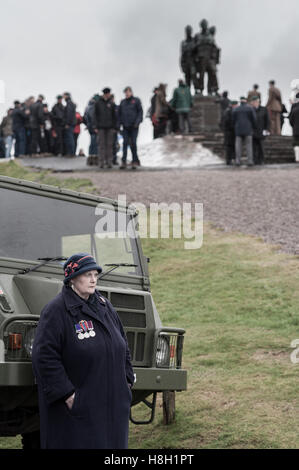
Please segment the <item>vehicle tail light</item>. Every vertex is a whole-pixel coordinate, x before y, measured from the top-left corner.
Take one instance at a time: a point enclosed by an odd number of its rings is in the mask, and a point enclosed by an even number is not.
[[[5,361],[7,362],[14,361],[18,362],[29,361],[31,360],[34,337],[38,321],[24,318],[25,319],[19,319],[13,320],[7,323],[4,330],[3,336],[5,352]]]
[[[9,334],[8,349],[13,350],[20,350],[22,347],[22,335],[19,333],[11,333]]]

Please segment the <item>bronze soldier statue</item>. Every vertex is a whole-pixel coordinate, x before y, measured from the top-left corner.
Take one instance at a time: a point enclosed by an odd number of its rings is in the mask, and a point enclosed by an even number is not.
[[[194,55],[196,71],[198,76],[195,82],[197,92],[198,89],[202,93],[204,89],[204,79],[205,73],[208,73],[208,94],[217,94],[218,89],[217,70],[217,64],[219,63],[220,55],[220,50],[216,45],[214,36],[217,28],[213,27],[209,28],[207,20],[203,19],[200,23],[201,30],[200,33],[196,34],[194,40],[195,43],[194,48]]]
[[[204,76],[207,70],[209,60],[210,56],[210,35],[208,27],[208,22],[204,19],[200,22],[201,32],[195,35],[195,47],[194,51],[195,59],[195,63],[197,74],[199,75],[197,83],[197,89],[202,93],[204,89]]]
[[[181,43],[181,53],[180,62],[181,68],[184,73],[185,77],[185,81],[188,87],[191,87],[191,81],[196,89],[196,83],[195,85],[196,77],[196,72],[193,55],[194,51],[194,39],[192,36],[192,27],[188,24],[185,29],[186,37]]]
[[[208,75],[208,95],[217,94],[219,88],[218,84],[217,73],[217,66],[220,62],[220,51],[215,42],[215,38],[216,28],[217,27],[213,26],[209,28],[210,36],[210,41],[211,45],[210,56],[207,69]]]

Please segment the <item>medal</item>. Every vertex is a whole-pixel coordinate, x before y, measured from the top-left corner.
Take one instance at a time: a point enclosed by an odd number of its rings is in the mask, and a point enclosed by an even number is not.
[[[92,321],[88,321],[87,323],[90,337],[94,337],[96,334],[94,330],[93,324]]]
[[[75,324],[75,330],[78,336],[77,335],[78,339],[82,340],[84,337],[83,332],[82,334],[82,329],[79,323],[77,324]]]
[[[85,338],[94,337],[96,334],[94,330],[93,324],[92,321],[81,320],[79,323],[75,324],[75,330],[77,334],[78,339],[81,340]]]

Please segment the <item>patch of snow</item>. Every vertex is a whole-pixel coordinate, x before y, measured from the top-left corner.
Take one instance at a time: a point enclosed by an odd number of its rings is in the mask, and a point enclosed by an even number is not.
[[[138,156],[141,162],[144,167],[171,168],[191,168],[204,166],[208,165],[223,164],[223,160],[208,149],[203,147],[200,143],[194,142],[192,138],[177,136],[168,136],[156,139],[149,143],[138,146]]]

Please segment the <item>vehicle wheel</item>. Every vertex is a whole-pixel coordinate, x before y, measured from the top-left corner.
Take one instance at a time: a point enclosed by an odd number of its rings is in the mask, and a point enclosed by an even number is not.
[[[22,434],[22,447],[24,450],[29,449],[40,449],[40,430],[29,433]]]
[[[163,391],[163,424],[167,425],[173,423],[175,420],[175,391]]]

